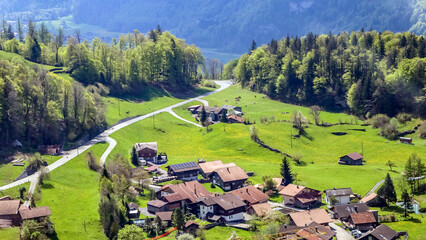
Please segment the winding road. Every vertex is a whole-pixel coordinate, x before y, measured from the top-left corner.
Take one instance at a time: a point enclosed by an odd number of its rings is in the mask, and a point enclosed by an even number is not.
[[[104,164],[107,157],[118,143],[108,135],[110,135],[115,132],[134,123],[164,112],[168,112],[177,118],[197,126],[202,128],[202,126],[182,118],[172,111],[172,109],[186,104],[192,101],[199,101],[208,106],[208,102],[200,98],[202,98],[221,91],[231,86],[233,84],[229,81],[215,81],[220,87],[214,91],[206,93],[197,97],[191,98],[181,102],[159,110],[125,121],[114,126],[106,130],[80,147],[71,150],[63,153],[63,157],[46,167],[50,171],[51,171],[63,165],[88,149],[94,145],[101,142],[108,142],[109,146],[103,154],[100,159],[102,164]],[[12,188],[23,184],[27,182],[32,182],[28,193],[33,193],[39,177],[40,171],[18,181],[0,187],[0,191]]]

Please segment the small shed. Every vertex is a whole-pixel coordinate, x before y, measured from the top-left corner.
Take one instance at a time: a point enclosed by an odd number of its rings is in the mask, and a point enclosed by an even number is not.
[[[346,165],[362,165],[363,157],[361,154],[355,152],[341,157],[340,156],[340,160],[338,162],[339,164]]]
[[[129,213],[128,214],[129,218],[139,218],[139,208],[138,204],[137,204],[133,202],[132,202],[128,204],[129,209]]]
[[[162,211],[166,211],[167,207],[167,203],[163,201],[159,200],[152,200],[147,203],[147,208],[148,212],[153,213],[159,212]]]
[[[196,230],[199,228],[199,224],[196,222],[192,220],[190,220],[186,222],[184,226],[184,232],[187,233],[194,235],[196,234]]]
[[[402,137],[399,138],[401,143],[410,144],[412,144],[412,138]]]

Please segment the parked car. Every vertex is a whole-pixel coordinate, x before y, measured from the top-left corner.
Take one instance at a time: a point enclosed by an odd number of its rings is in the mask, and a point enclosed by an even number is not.
[[[357,230],[352,230],[352,235],[354,238],[358,238],[361,237],[362,234],[361,231]]]

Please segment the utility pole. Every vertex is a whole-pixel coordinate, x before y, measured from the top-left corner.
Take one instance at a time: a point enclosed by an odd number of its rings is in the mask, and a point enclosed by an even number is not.
[[[292,148],[292,141],[293,137],[292,132],[292,127],[291,129],[291,136],[290,134],[291,142],[291,150]]]

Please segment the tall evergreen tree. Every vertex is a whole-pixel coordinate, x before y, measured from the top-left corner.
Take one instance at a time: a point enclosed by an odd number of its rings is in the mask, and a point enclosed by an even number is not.
[[[253,40],[252,39],[251,48],[250,46],[249,54],[251,54],[255,49],[256,51],[257,45],[257,43]]]
[[[281,168],[281,176],[282,176],[284,180],[284,184],[285,186],[289,184],[293,183],[294,179],[293,178],[293,174],[290,167],[289,162],[287,159],[287,157],[284,157],[282,161]]]
[[[408,209],[411,209],[412,206],[411,201],[411,197],[408,192],[404,189],[401,196],[401,199],[403,203],[402,207],[403,205],[404,209],[404,217],[406,217],[410,214],[408,214]]]
[[[177,208],[173,211],[172,218],[172,222],[173,224],[179,231],[182,230],[185,223],[184,215],[181,208]]]
[[[18,18],[17,23],[17,32],[19,36],[19,41],[22,42],[23,42],[24,38],[22,26],[20,18]]]
[[[139,163],[136,149],[133,145],[132,152],[131,161],[133,165],[138,166],[139,166]]]
[[[387,202],[388,204],[391,202],[396,202],[397,198],[397,197],[393,183],[392,178],[391,180],[390,176],[388,172],[383,185],[378,191],[378,195],[382,196]]]
[[[204,125],[207,119],[207,113],[206,113],[204,105],[202,107],[200,119],[201,124]]]

